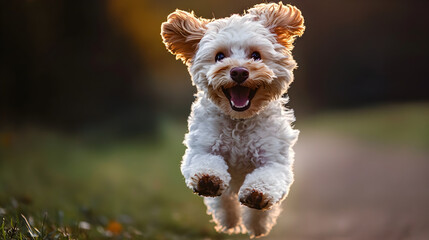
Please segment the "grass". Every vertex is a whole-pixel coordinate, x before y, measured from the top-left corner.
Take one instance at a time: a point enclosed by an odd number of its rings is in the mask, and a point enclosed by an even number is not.
[[[27,239],[101,239],[113,237],[118,238],[147,239],[225,239],[225,235],[215,233],[207,215],[201,198],[193,194],[185,185],[179,169],[181,157],[185,149],[181,143],[186,127],[184,122],[183,125],[165,124],[157,140],[143,139],[110,141],[103,139],[87,139],[77,136],[72,137],[44,131],[26,130],[11,134],[3,143],[0,150],[0,219],[4,219],[1,231],[3,239],[22,238]],[[24,216],[29,220],[27,225]]]
[[[230,236],[216,233],[200,197],[193,194],[186,187],[179,168],[184,147],[181,143],[186,129],[186,123],[182,122],[178,125],[171,122],[161,124],[161,130],[155,139],[112,140],[108,138],[79,135],[74,136],[41,130],[27,129],[11,132],[0,132],[0,239],[182,239],[245,239],[246,235]],[[385,143],[420,147],[427,149],[429,141],[429,106],[425,103],[411,105],[388,106],[325,114],[297,122],[297,127],[303,131],[326,131]]]

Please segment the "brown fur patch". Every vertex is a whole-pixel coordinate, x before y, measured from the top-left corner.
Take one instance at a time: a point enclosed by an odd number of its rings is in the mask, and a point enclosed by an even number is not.
[[[176,10],[167,17],[167,21],[162,24],[161,29],[161,35],[164,43],[166,47],[172,54],[176,55],[176,59],[181,59],[185,63],[187,63],[191,60],[195,53],[199,42],[204,35],[206,30],[206,25],[210,20],[200,18],[196,18],[193,13],[189,13],[185,11],[180,10]]]
[[[255,7],[248,10],[249,13],[255,15],[255,20],[262,20],[265,26],[272,32],[277,35],[277,41],[284,46],[290,51],[293,47],[293,43],[296,37],[297,36],[301,36],[304,32],[305,28],[304,23],[304,19],[299,9],[288,4],[284,6],[282,2],[279,2],[279,4],[274,3],[266,4],[261,4],[255,5]]]
[[[210,197],[221,196],[220,187],[223,182],[219,177],[207,175],[205,174],[200,177],[197,187],[194,190],[194,192],[201,196]]]
[[[244,205],[248,207],[256,209],[261,210],[266,208],[268,204],[268,200],[264,197],[263,193],[260,192],[256,190],[252,190],[252,192],[246,197],[242,199],[240,199],[240,202]]]

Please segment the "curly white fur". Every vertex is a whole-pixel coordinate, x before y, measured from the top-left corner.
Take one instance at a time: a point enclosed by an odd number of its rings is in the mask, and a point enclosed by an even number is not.
[[[205,197],[204,201],[208,208],[207,212],[212,215],[218,231],[230,233],[248,232],[254,238],[268,234],[280,213],[280,204],[287,195],[293,180],[292,168],[294,160],[294,153],[292,148],[298,137],[299,131],[292,128],[291,124],[295,119],[292,111],[284,107],[288,99],[282,97],[293,80],[293,70],[297,66],[291,54],[293,39],[304,31],[303,19],[299,10],[292,6],[280,4],[260,4],[251,9],[244,15],[234,15],[228,18],[214,20],[198,19],[193,14],[178,10],[171,14],[161,28],[164,42],[169,50],[188,65],[192,79],[198,90],[188,122],[189,131],[185,137],[184,143],[187,148],[181,167],[187,186]],[[238,85],[256,91],[254,98],[247,96],[251,102],[248,109],[241,111],[233,109],[225,90]],[[243,67],[249,71],[249,78],[242,83],[237,83],[231,79],[230,72],[233,67]],[[215,61],[215,55],[220,52],[224,53],[226,58],[221,61]],[[253,59],[249,56],[256,51],[261,54],[261,59]]]

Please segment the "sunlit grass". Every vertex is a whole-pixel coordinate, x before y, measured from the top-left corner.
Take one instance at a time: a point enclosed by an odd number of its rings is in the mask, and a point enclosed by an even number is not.
[[[132,238],[153,239],[200,239],[206,237],[222,239],[226,236],[215,233],[207,215],[201,199],[186,188],[179,166],[184,147],[181,142],[186,129],[185,121],[182,125],[164,124],[163,128],[156,140],[146,139],[111,141],[100,140],[101,144],[93,139],[89,140],[76,136],[68,136],[42,131],[26,131],[13,134],[11,142],[1,147],[0,175],[0,207],[5,211],[0,216],[4,216],[7,223],[11,219],[19,223],[20,233],[26,238],[31,237],[21,214],[34,221],[36,228],[41,229],[44,214],[46,211],[49,221],[57,227],[48,230],[59,237],[68,237],[57,231],[62,225],[77,237],[92,239],[110,237],[105,231],[110,221],[116,221],[125,226],[121,237],[132,236]],[[78,227],[80,222],[88,222],[93,227],[89,230],[83,230]],[[13,225],[7,224],[2,228],[13,229]]]

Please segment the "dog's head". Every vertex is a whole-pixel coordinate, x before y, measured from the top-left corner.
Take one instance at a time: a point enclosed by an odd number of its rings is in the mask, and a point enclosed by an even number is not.
[[[248,118],[254,116],[271,101],[280,97],[286,92],[289,85],[293,80],[293,69],[297,66],[291,54],[294,39],[304,33],[304,20],[300,11],[294,6],[280,4],[273,3],[257,5],[250,9],[243,15],[233,15],[229,18],[209,20],[195,17],[193,13],[177,10],[169,15],[167,21],[162,24],[161,33],[164,42],[168,50],[187,65],[193,81],[199,90],[205,92],[207,97],[227,114],[234,118]]]

